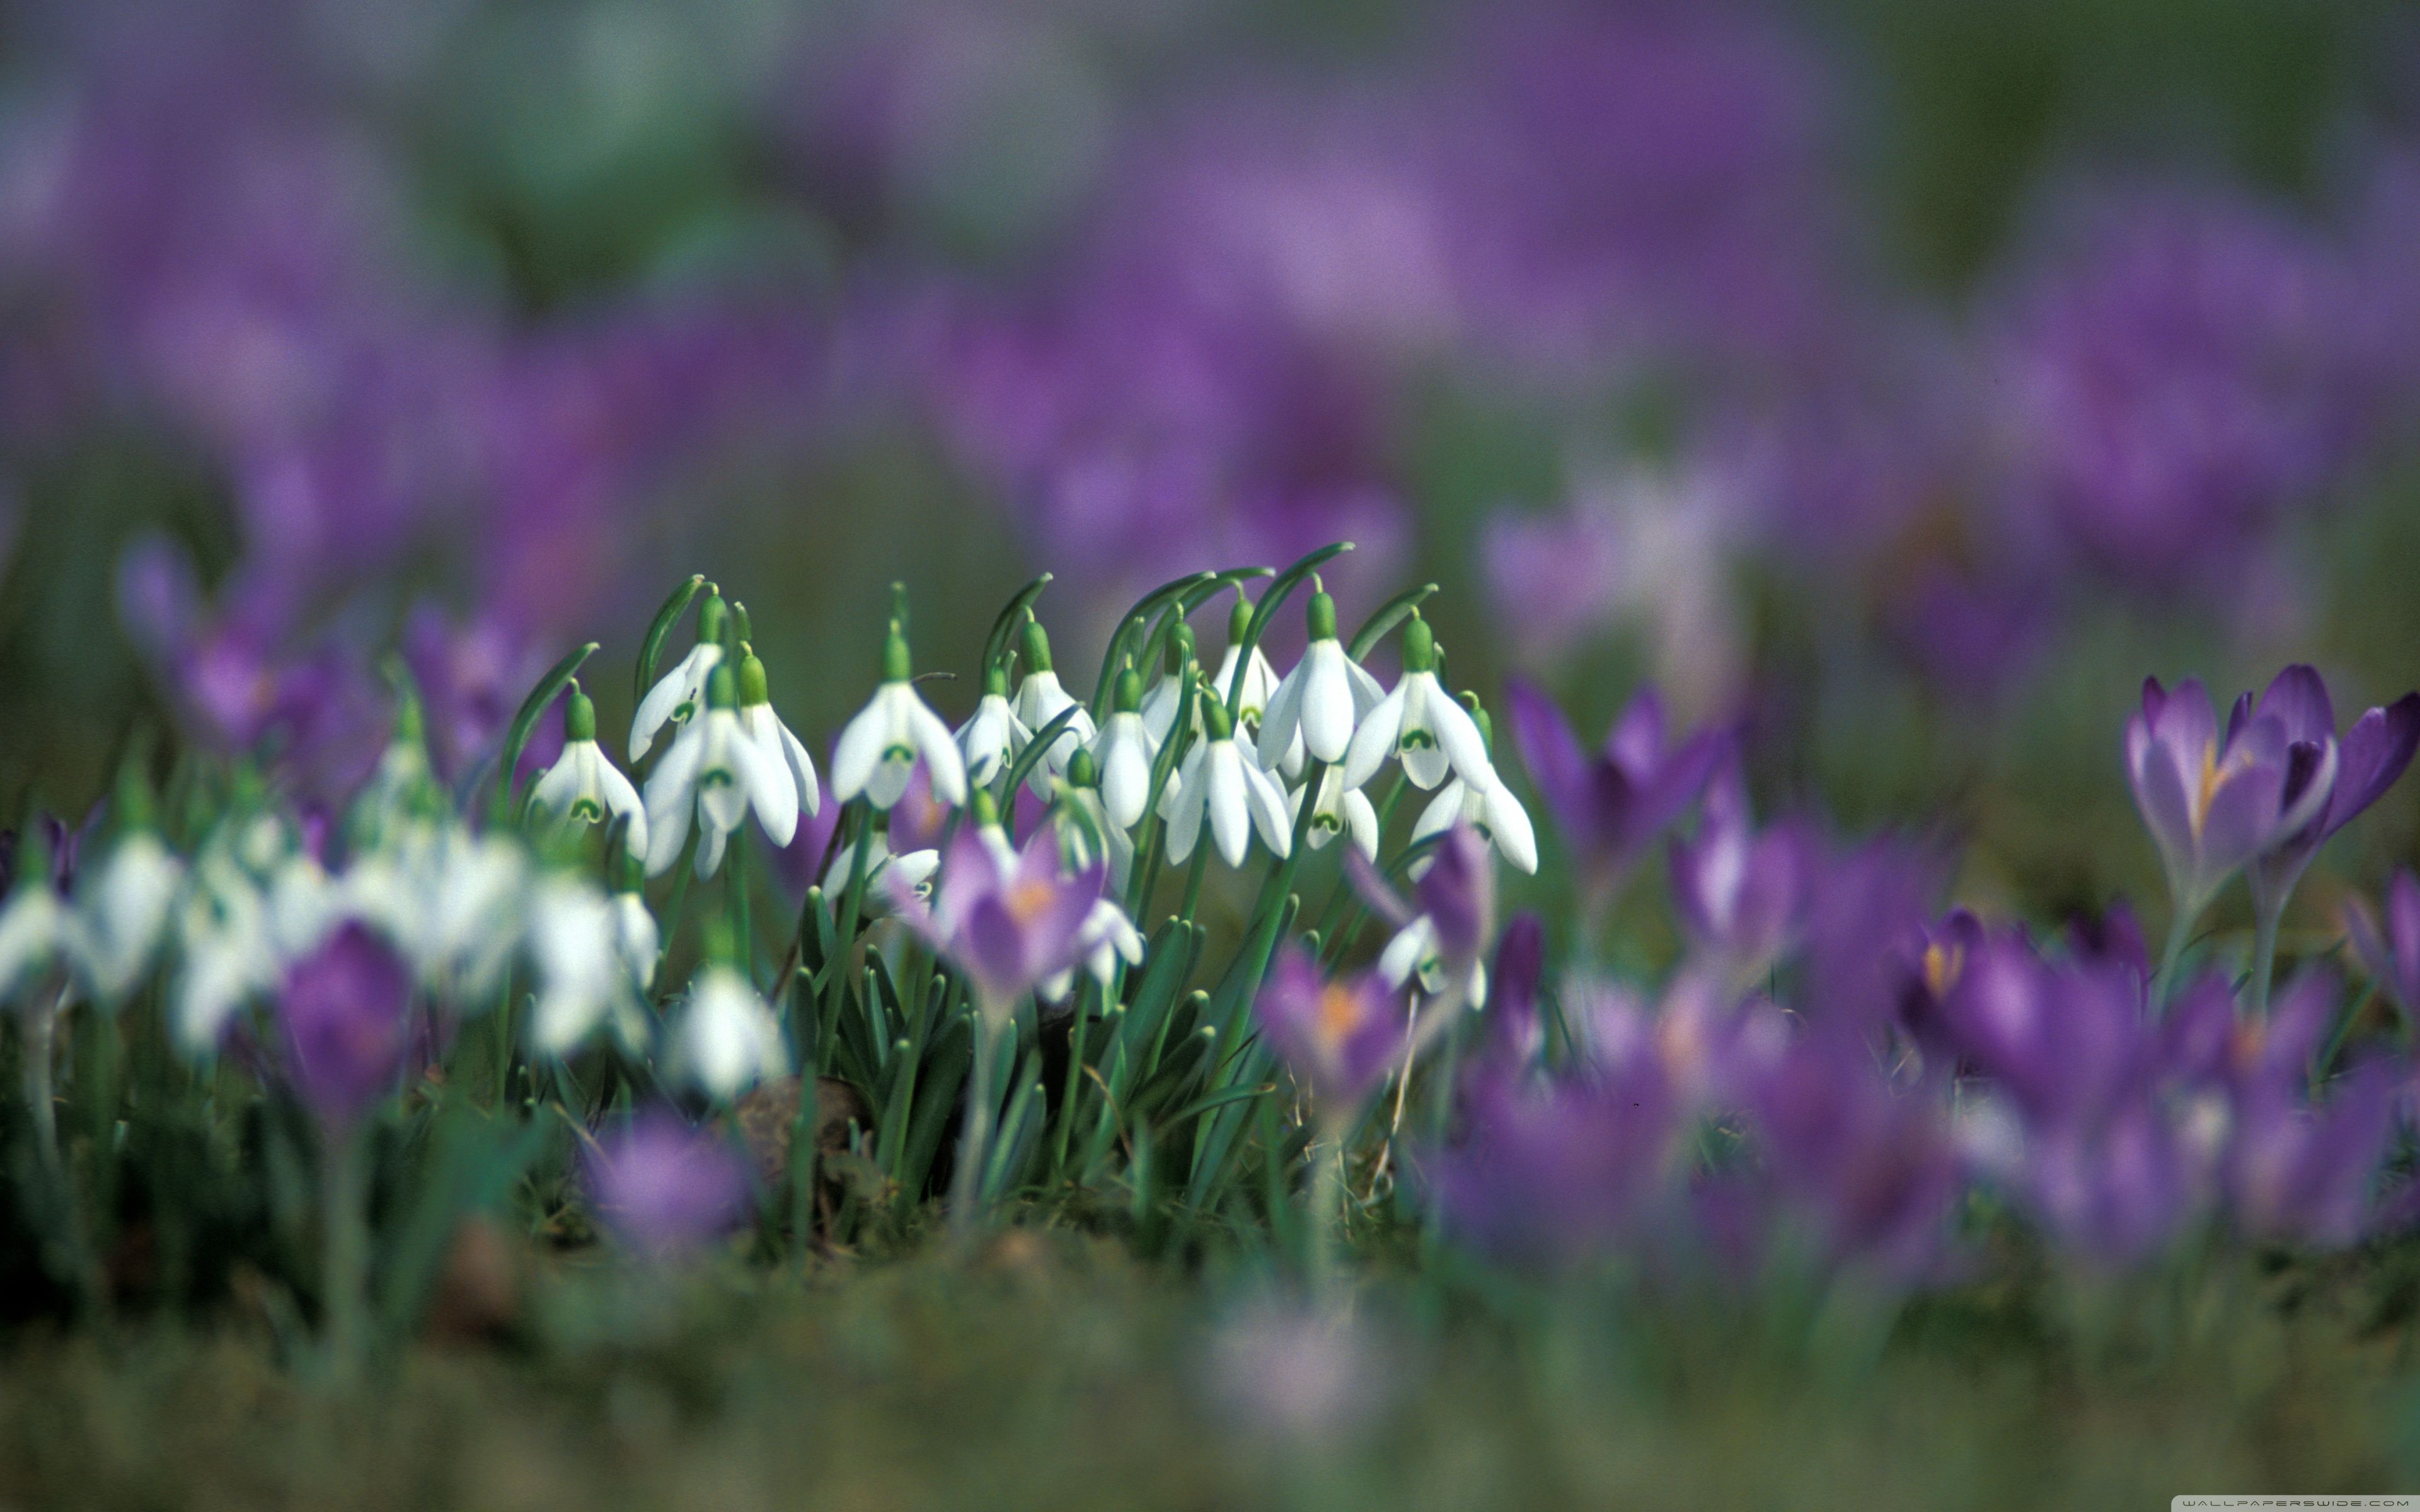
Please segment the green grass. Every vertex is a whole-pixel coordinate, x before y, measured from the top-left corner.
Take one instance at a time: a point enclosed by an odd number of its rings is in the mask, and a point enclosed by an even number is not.
[[[828,1262],[806,1281],[718,1264],[664,1286],[585,1259],[520,1259],[518,1292],[484,1337],[428,1338],[349,1395],[279,1356],[276,1328],[239,1307],[213,1325],[19,1333],[0,1356],[0,1505],[454,1508],[1371,1507],[1397,1511],[1554,1506],[1993,1508],[2159,1506],[2179,1491],[2374,1492],[2413,1488],[2411,1337],[2420,1252],[2408,1248],[2322,1265],[2228,1262],[2215,1274],[2100,1289],[2040,1280],[1937,1297],[1900,1312],[1875,1350],[1777,1325],[1772,1308],[1637,1302],[1606,1287],[1481,1298],[1434,1284],[1374,1282],[1356,1302],[1371,1417],[1315,1443],[1284,1439],[1220,1406],[1210,1365],[1218,1331],[1264,1294],[1253,1275],[1147,1265],[1116,1242],[1018,1230],[969,1256],[931,1249],[892,1262]]]

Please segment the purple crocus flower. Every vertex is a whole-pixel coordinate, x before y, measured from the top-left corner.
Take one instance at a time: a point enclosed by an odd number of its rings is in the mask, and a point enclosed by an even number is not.
[[[2402,775],[2420,745],[2420,693],[2408,693],[2389,706],[2370,708],[2338,739],[2329,693],[2318,671],[2299,663],[2282,670],[2260,697],[2255,717],[2273,716],[2282,723],[2292,748],[2335,752],[2334,763],[2322,762],[2315,782],[2325,786],[2318,812],[2304,826],[2291,831],[2255,860],[2248,874],[2256,906],[2272,919],[2281,913],[2301,875],[2324,841],[2374,802]]]
[[[347,1128],[395,1087],[408,1045],[407,1018],[414,981],[410,964],[380,937],[358,922],[347,922],[321,946],[288,968],[280,1003],[280,1018],[286,1031],[292,1081],[302,1102],[329,1128]]]
[[[1480,1069],[1463,1088],[1465,1137],[1421,1161],[1419,1169],[1450,1227],[1490,1252],[1535,1261],[1575,1261],[1640,1235],[1663,1185],[1682,1125],[1678,1100],[1653,1056],[1640,1055],[1596,1074],[1537,1082],[1498,1066]]]
[[[690,1250],[732,1227],[743,1211],[748,1196],[747,1176],[737,1151],[709,1131],[693,1128],[672,1111],[656,1108],[606,1134],[586,1154],[587,1187],[597,1214],[624,1247],[659,1261]]]
[[[2410,1017],[2420,1012],[2420,880],[2408,870],[2398,870],[2386,889],[2383,925],[2358,898],[2349,899],[2344,919],[2351,948],[2382,991]]]
[[[1663,702],[1652,687],[1637,695],[1612,727],[1602,752],[1592,759],[1585,754],[1564,716],[1541,690],[1516,679],[1506,687],[1515,738],[1525,764],[1575,856],[1593,909],[1601,912],[1636,856],[1696,797],[1730,742],[1725,734],[1704,732],[1674,748],[1668,748]]]
[[[2141,709],[2126,724],[2126,759],[2135,801],[2160,852],[2180,923],[2198,916],[2231,874],[2286,838],[2298,834],[2327,811],[2339,758],[2332,729],[2323,743],[2299,738],[2286,717],[2287,697],[2256,714],[2249,693],[2238,700],[2222,736],[2208,693],[2197,679],[2187,679],[2171,694],[2151,677],[2145,682]]]
[[[1724,765],[1706,792],[1703,821],[1695,839],[1671,841],[1670,861],[1675,899],[1683,924],[1697,948],[1727,963],[1738,978],[1754,978],[1792,944],[1803,919],[1811,871],[1811,837],[1798,826],[1777,826],[1760,835],[1753,828],[1743,774],[1736,761]]]
[[[1018,999],[1047,980],[1072,969],[1085,953],[1083,925],[1101,891],[1105,872],[1097,865],[1071,876],[1062,872],[1059,847],[1047,828],[1030,838],[1013,864],[984,842],[972,824],[960,827],[944,860],[930,905],[899,877],[891,877],[893,906],[913,929],[967,976],[985,1014],[1003,1020]]]
[[[1344,1120],[1382,1081],[1404,1044],[1406,1011],[1401,997],[1372,971],[1329,980],[1309,951],[1290,945],[1279,954],[1254,1003],[1254,1012],[1269,1043],[1292,1072],[1308,1085],[1324,1121]]]
[[[1538,915],[1525,911],[1515,916],[1505,927],[1498,943],[1490,982],[1490,1028],[1488,1042],[1491,1060],[1508,1068],[1522,1069],[1536,1064],[1544,1047],[1544,1029],[1538,1003],[1544,967],[1544,932]]]
[[[2384,1063],[2372,1061],[2347,1076],[2324,1107],[2312,1106],[2283,1086],[2267,1084],[2235,1101],[2222,1181],[2229,1216],[2239,1230],[2249,1237],[2337,1247],[2357,1241],[2368,1225],[2377,1180],[2394,1133],[2392,1073]]]

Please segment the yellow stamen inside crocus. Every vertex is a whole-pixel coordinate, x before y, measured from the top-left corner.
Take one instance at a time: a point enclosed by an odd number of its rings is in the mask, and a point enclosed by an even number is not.
[[[1945,996],[1962,973],[1963,947],[1956,943],[1932,942],[1925,948],[1921,964],[1922,978],[1928,990],[1936,997]]]
[[[1031,924],[1047,911],[1053,900],[1053,890],[1047,882],[1040,879],[1032,879],[1018,884],[1009,890],[1007,903],[1010,914],[1019,924]]]
[[[1324,988],[1320,995],[1316,1015],[1317,1026],[1321,1038],[1329,1044],[1339,1043],[1355,1030],[1361,1015],[1357,995],[1346,985],[1332,983]]]

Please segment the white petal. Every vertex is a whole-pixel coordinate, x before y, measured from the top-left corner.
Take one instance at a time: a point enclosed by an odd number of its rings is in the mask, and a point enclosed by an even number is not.
[[[1487,788],[1484,801],[1488,827],[1499,851],[1513,867],[1526,873],[1535,874],[1539,862],[1533,828],[1525,810],[1498,775]]]
[[[1493,770],[1486,746],[1466,708],[1440,685],[1433,684],[1434,693],[1428,707],[1429,722],[1442,749],[1458,774],[1482,791]]]
[[[1379,840],[1379,827],[1374,809],[1366,795],[1360,790],[1348,790],[1344,795],[1342,808],[1346,829],[1353,842],[1365,857],[1373,862],[1376,861]]]
[[[1291,817],[1283,788],[1259,767],[1249,755],[1239,750],[1239,765],[1244,780],[1245,798],[1252,823],[1272,853],[1281,860],[1291,853]]]
[[[1167,824],[1168,856],[1171,861],[1180,863],[1188,859],[1197,841],[1206,805],[1206,765],[1207,743],[1198,743],[1185,755],[1179,779],[1162,803],[1161,813]]]
[[[659,875],[675,865],[687,840],[695,801],[694,783],[703,750],[702,728],[694,722],[678,735],[660,764],[650,773],[644,789],[649,838],[645,867],[648,875]]]
[[[1273,768],[1280,764],[1291,744],[1296,739],[1308,657],[1283,678],[1270,697],[1258,734],[1257,747],[1264,766]]]
[[[890,685],[886,685],[845,728],[833,754],[832,790],[836,800],[846,803],[865,792],[893,738],[888,694]]]
[[[1243,756],[1232,740],[1212,742],[1205,764],[1206,808],[1215,843],[1230,867],[1241,866],[1249,849],[1251,828]]]
[[[1345,662],[1347,675],[1352,685],[1356,717],[1357,721],[1366,717],[1384,699],[1385,691],[1374,677],[1348,656]]]
[[[1423,959],[1430,951],[1433,927],[1424,914],[1396,933],[1383,951],[1377,962],[1377,968],[1383,979],[1394,987],[1401,988],[1421,965]]]
[[[964,761],[947,725],[906,685],[900,685],[907,692],[908,731],[926,765],[932,792],[938,801],[954,807],[966,804],[968,797],[968,779]]]
[[[795,838],[799,814],[799,795],[782,742],[779,722],[768,705],[755,705],[740,715],[748,754],[740,764],[749,788],[749,799],[768,840],[777,847],[787,847]]]
[[[1356,733],[1345,756],[1342,779],[1347,788],[1360,789],[1375,775],[1393,751],[1402,724],[1410,678],[1406,678],[1375,705]]]
[[[629,820],[626,841],[628,851],[634,856],[643,858],[646,856],[648,830],[644,807],[637,791],[627,777],[600,756],[597,776],[608,813],[616,818],[628,816]]]
[[[1397,739],[1397,752],[1407,779],[1423,790],[1436,787],[1451,768],[1451,762],[1440,746],[1435,727],[1438,704],[1450,702],[1430,673],[1406,674],[1396,691],[1404,697],[1404,713]]]
[[[737,829],[746,818],[751,796],[754,751],[734,711],[709,710],[699,722],[705,726],[706,747],[697,778],[698,803],[706,828],[728,832]]]
[[[789,768],[803,812],[811,816],[820,812],[820,792],[815,767],[809,750],[789,728],[776,717],[775,724],[781,740],[783,755]]]
[[[719,869],[726,848],[729,832],[709,822],[701,826],[698,845],[692,858],[692,873],[700,882],[710,878]]]
[[[1330,764],[1343,758],[1351,746],[1355,725],[1352,685],[1344,670],[1346,658],[1340,643],[1330,638],[1312,642],[1307,651],[1300,670],[1306,673],[1297,716],[1303,745],[1310,757]]]
[[[1148,735],[1138,714],[1113,714],[1094,743],[1095,758],[1099,764],[1100,792],[1108,817],[1121,827],[1130,828],[1140,821],[1148,805],[1153,757]]]
[[[559,816],[566,815],[582,792],[583,778],[579,758],[583,748],[594,749],[593,741],[567,745],[555,764],[542,776],[534,791],[534,800],[549,813]]]
[[[628,746],[629,758],[634,764],[645,758],[658,733],[682,702],[693,700],[722,655],[721,646],[706,641],[693,646],[674,669],[660,677],[641,701],[635,712]]]

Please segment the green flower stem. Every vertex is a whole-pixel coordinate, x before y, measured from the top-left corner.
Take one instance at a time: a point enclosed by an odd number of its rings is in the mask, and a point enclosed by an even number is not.
[[[1324,1118],[1309,1150],[1311,1182],[1309,1198],[1307,1273],[1313,1296],[1324,1303],[1332,1300],[1338,1287],[1337,1255],[1341,1246],[1345,1190],[1342,1170],[1346,1153],[1346,1129],[1340,1121]]]
[[[62,1173],[56,1124],[54,1070],[58,1006],[65,990],[64,980],[30,996],[21,1021],[23,1032],[23,1088],[33,1128],[39,1161],[45,1173],[55,1178]]]
[[[846,972],[843,969],[853,949],[864,897],[872,829],[871,810],[866,798],[861,797],[851,801],[856,831],[849,872],[835,919],[835,959],[824,963],[826,974],[814,1056],[818,1075],[829,1070],[839,1013],[845,995]],[[852,815],[844,814],[842,824],[847,825]]]
[[[2154,980],[2150,998],[2154,1012],[2164,1011],[2167,1003],[2183,953],[2200,911],[2198,907],[2189,908],[2179,906],[2174,917],[2158,972]]]
[[[957,1165],[953,1176],[949,1223],[954,1233],[964,1237],[978,1226],[982,1166],[985,1160],[997,1110],[991,1087],[999,1018],[991,1004],[978,1002],[973,1018],[974,1053],[969,1079],[967,1118]]]
[[[365,1342],[366,1289],[370,1257],[367,1223],[366,1138],[363,1128],[327,1130],[322,1140],[322,1193],[324,1297],[327,1356],[330,1373],[338,1382],[351,1380],[360,1368]]]
[[[2256,909],[2255,947],[2248,987],[2250,1014],[2257,1018],[2265,1018],[2268,1012],[2273,982],[2278,933],[2283,910],[2283,899],[2276,908],[2261,907]]]

